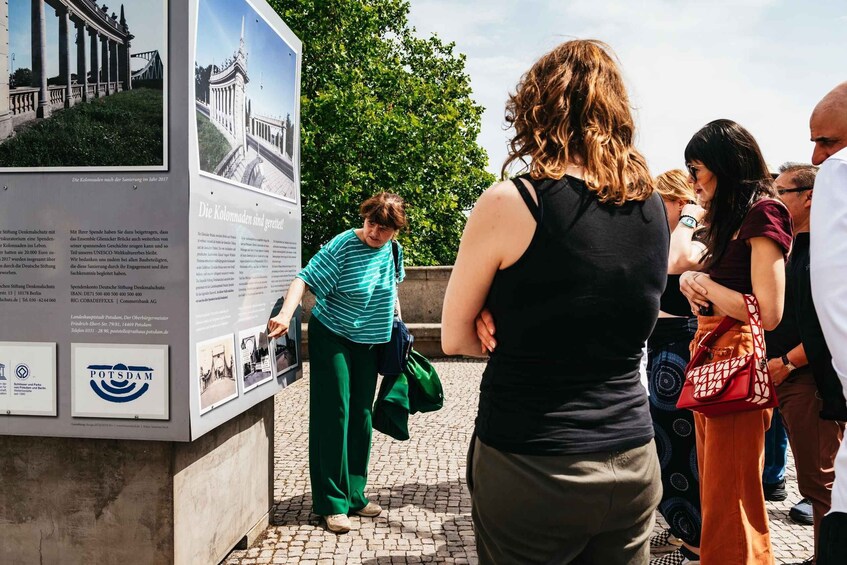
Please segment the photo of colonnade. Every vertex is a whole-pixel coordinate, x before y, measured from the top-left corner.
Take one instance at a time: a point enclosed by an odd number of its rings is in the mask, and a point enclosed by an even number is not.
[[[239,186],[256,190],[296,203],[295,154],[297,130],[295,97],[297,58],[295,52],[247,0],[199,0],[198,7],[195,71],[195,100],[200,171]]]
[[[8,46],[8,51],[0,54],[0,167],[61,169],[82,167],[116,171],[125,168],[148,168],[162,170],[166,168],[166,109],[167,33],[166,0],[123,0],[113,7],[90,0],[9,0],[0,4],[0,46]],[[133,146],[141,147],[137,152],[124,149]]]

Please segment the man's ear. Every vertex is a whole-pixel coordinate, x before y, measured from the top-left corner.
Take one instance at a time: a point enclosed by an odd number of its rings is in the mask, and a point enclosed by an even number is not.
[[[804,207],[809,208],[810,208],[812,204],[812,200],[813,190],[809,190],[807,194],[806,200],[804,203]]]

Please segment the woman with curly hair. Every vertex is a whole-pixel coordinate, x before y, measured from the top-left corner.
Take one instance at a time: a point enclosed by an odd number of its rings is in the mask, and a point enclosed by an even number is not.
[[[661,487],[647,396],[638,376],[642,349],[655,323],[667,273],[669,233],[664,207],[642,156],[633,146],[634,125],[623,80],[608,46],[592,39],[565,42],[538,60],[523,77],[507,104],[507,119],[515,129],[503,172],[515,161],[524,161],[527,173],[486,189],[469,217],[445,297],[442,318],[442,347],[447,354],[491,355],[482,379],[477,419],[469,455],[468,476],[480,563],[646,563],[649,558],[649,537]]]

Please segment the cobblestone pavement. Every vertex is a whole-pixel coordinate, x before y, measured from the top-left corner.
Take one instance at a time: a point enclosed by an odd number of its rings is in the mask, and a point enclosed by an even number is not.
[[[245,565],[275,563],[298,563],[306,565],[426,563],[477,563],[470,513],[470,501],[465,485],[465,457],[477,404],[478,388],[484,364],[464,361],[435,362],[445,390],[445,407],[437,412],[410,417],[410,441],[398,442],[375,431],[367,495],[386,510],[376,519],[351,517],[353,528],[349,534],[337,536],[326,531],[318,517],[312,514],[307,459],[308,394],[309,390],[308,366],[306,362],[304,377],[276,396],[276,450],[274,494],[276,503],[268,530],[250,549],[232,552],[224,562],[228,565]],[[812,528],[793,524],[788,518],[788,510],[800,498],[797,492],[793,465],[791,461],[788,472],[789,498],[783,503],[768,503],[772,537],[778,565],[799,562],[812,554]]]

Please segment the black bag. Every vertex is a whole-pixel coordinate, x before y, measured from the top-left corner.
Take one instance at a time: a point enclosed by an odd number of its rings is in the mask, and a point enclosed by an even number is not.
[[[392,331],[390,341],[379,348],[378,357],[378,372],[385,376],[395,376],[401,374],[405,369],[414,340],[405,324],[399,316],[395,316],[392,327]],[[399,271],[399,253],[397,243],[392,240],[392,248],[395,270],[395,281]]]

